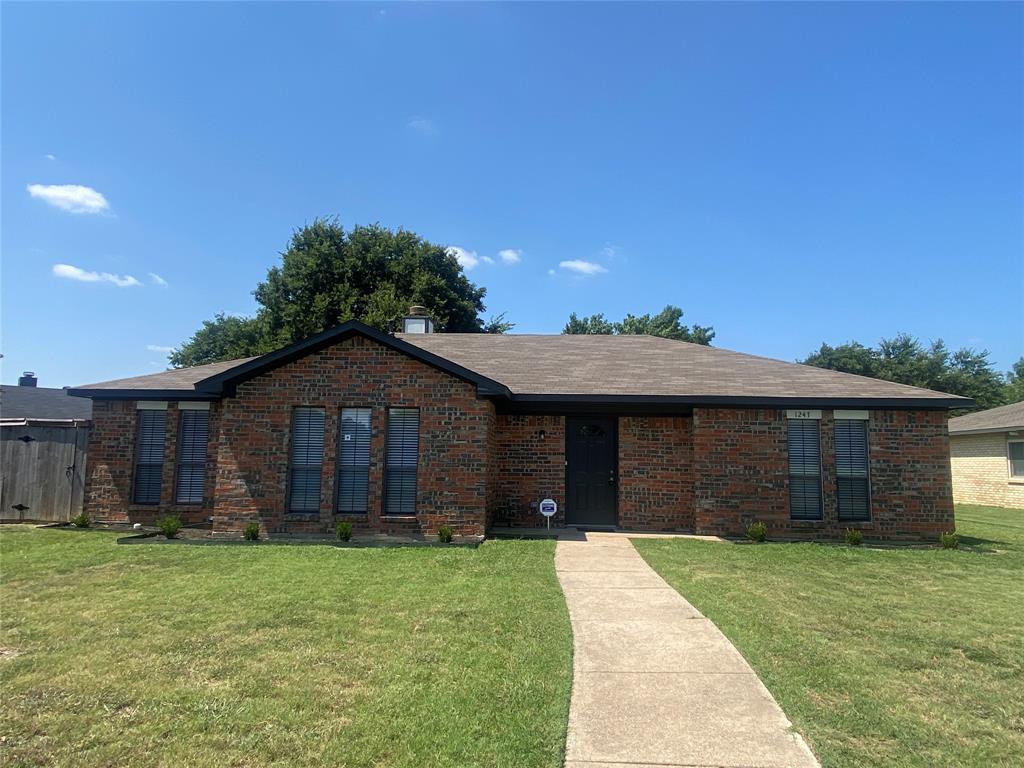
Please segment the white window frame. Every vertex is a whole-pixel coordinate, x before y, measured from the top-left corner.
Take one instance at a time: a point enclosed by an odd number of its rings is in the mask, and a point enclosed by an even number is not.
[[[1013,460],[1011,457],[1010,448],[1011,444],[1018,443],[1024,444],[1024,438],[1008,438],[1006,441],[1006,447],[1007,465],[1008,481],[1011,483],[1020,483],[1024,484],[1024,474],[1016,475],[1013,472]]]

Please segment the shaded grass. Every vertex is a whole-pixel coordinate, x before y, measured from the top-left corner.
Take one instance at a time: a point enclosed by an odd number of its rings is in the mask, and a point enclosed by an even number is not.
[[[263,547],[116,546],[114,534],[5,527],[0,533],[3,603],[0,666],[0,747],[5,765],[146,766],[559,766],[562,758],[571,678],[571,634],[564,601],[553,570],[553,542],[491,541],[476,549],[340,549],[325,547]]]
[[[808,544],[727,545],[688,540],[634,540],[635,547],[664,578],[721,628],[757,671],[825,766],[1018,766],[1024,763],[1024,511],[959,505],[957,515],[963,550],[878,549]]]

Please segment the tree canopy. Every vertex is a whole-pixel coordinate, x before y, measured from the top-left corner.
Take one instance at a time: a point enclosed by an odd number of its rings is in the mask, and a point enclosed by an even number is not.
[[[438,331],[503,333],[513,326],[500,315],[486,322],[481,319],[485,289],[469,281],[450,249],[430,242],[407,230],[391,231],[379,225],[356,226],[347,232],[336,219],[318,219],[294,231],[279,265],[271,267],[253,292],[259,307],[254,317],[236,317],[219,314],[203,323],[202,327],[168,358],[173,366],[181,367],[262,354],[355,318],[388,333],[398,330],[401,318],[414,303],[428,308]]]
[[[683,311],[679,307],[668,305],[656,315],[646,314],[639,316],[628,313],[621,322],[608,321],[601,313],[581,318],[572,312],[562,334],[597,334],[601,335],[624,334],[644,334],[708,345],[715,336],[714,328],[695,325],[691,327],[682,324]]]
[[[993,367],[988,352],[965,348],[953,352],[948,349],[942,340],[933,341],[927,348],[917,339],[907,334],[900,334],[890,339],[882,339],[875,348],[852,342],[834,347],[826,344],[802,361],[806,364],[828,369],[867,376],[973,398],[979,409],[991,408],[1014,400],[1008,400],[1011,386]],[[1024,359],[1014,368],[1024,375]]]
[[[1004,401],[1008,404],[1024,401],[1024,357],[1021,357],[1005,375],[1006,381]]]

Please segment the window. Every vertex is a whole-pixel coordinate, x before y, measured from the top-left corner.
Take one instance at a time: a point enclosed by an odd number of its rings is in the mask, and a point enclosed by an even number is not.
[[[847,521],[865,521],[870,519],[870,504],[868,467],[867,422],[863,420],[845,420],[837,419],[834,423],[837,491],[837,506],[839,519]]]
[[[133,496],[133,504],[159,505],[161,494],[166,425],[166,410],[146,410],[137,410],[138,417],[135,477]]]
[[[791,518],[797,520],[818,520],[822,518],[820,440],[819,421],[815,419],[789,419],[788,427],[789,475]]]
[[[416,513],[416,490],[418,454],[419,410],[404,408],[391,408],[388,412],[386,451],[385,494],[385,507],[384,511],[386,515],[412,515]]]
[[[1009,473],[1010,478],[1015,479],[1024,479],[1024,441],[1008,441]]]
[[[371,408],[343,408],[341,412],[341,422],[339,435],[337,493],[337,512],[342,513],[366,513],[368,509],[368,501],[371,425]]]
[[[291,464],[289,483],[289,512],[318,512],[320,503],[321,475],[325,427],[325,409],[301,407],[294,409],[292,431]]]
[[[202,504],[206,470],[209,412],[204,410],[182,410],[180,414],[180,425],[178,439],[179,452],[177,466],[176,504]]]

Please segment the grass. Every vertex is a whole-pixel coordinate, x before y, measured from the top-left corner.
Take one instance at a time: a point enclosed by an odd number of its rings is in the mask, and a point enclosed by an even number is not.
[[[477,549],[340,549],[325,547],[265,547],[117,546],[111,533],[42,530],[19,526],[0,530],[3,606],[0,658],[0,760],[4,765],[145,766],[561,766],[571,679],[571,632],[563,598],[553,571],[553,542],[490,541]]]
[[[688,540],[633,540],[638,550],[663,577],[717,624],[747,658],[827,768],[851,766],[1020,766],[1024,755],[1024,511],[960,505],[956,510],[962,550],[879,549],[811,544],[728,545]]]

